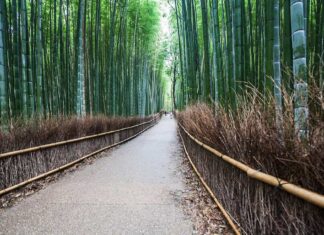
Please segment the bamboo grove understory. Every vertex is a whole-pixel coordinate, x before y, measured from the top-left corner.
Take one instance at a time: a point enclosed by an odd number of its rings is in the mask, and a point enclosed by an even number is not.
[[[175,100],[174,104],[178,109],[182,109],[189,104],[198,101],[220,104],[228,109],[236,110],[239,105],[237,98],[249,92],[253,86],[266,100],[273,96],[277,123],[280,129],[282,114],[285,108],[283,98],[284,92],[294,96],[294,108],[295,130],[301,138],[307,137],[309,118],[310,114],[324,109],[317,103],[309,99],[309,90],[311,86],[317,88],[319,98],[323,96],[324,18],[324,0],[266,0],[262,1],[250,0],[174,0],[174,14],[173,27],[175,32],[173,41],[175,54],[174,66],[177,70],[174,74],[173,95]]]
[[[165,55],[163,45],[158,40],[159,15],[157,2],[153,1],[129,0],[18,0],[0,0],[0,112],[1,122],[5,123],[12,118],[47,117],[55,115],[77,115],[81,117],[86,115],[103,114],[115,116],[148,115],[162,109],[165,83],[162,78],[163,64]]]

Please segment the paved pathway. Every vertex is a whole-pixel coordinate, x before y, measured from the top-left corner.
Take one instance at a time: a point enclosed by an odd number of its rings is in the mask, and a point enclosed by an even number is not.
[[[108,153],[105,157],[98,159],[95,163],[68,175],[8,209],[0,211],[0,234],[142,234],[191,234],[193,227],[190,218],[185,217],[181,209],[173,198],[172,193],[179,190],[185,190],[185,186],[179,175],[175,173],[179,164],[174,159],[178,143],[176,135],[176,122],[168,117],[162,119],[160,123],[133,140]]]

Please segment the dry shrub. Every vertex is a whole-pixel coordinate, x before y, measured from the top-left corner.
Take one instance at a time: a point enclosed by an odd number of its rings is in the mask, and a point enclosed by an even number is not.
[[[29,179],[67,164],[93,152],[132,137],[157,122],[156,121],[150,122],[129,129],[125,129],[119,132],[114,133],[65,145],[62,145],[50,148],[0,159],[0,190],[4,189],[22,182]],[[70,118],[59,118],[40,121],[38,124],[31,122],[24,124],[17,123],[9,133],[0,135],[0,152],[7,152],[13,150],[21,149],[26,147],[39,145],[90,135],[123,128],[135,125],[152,119],[152,117],[140,118],[136,117],[128,118],[89,117],[84,119]]]
[[[309,141],[306,143],[298,140],[295,134],[293,122],[293,109],[292,100],[286,93],[284,98],[285,111],[283,115],[283,124],[279,132],[275,119],[275,113],[271,109],[273,102],[265,104],[256,91],[252,90],[244,97],[239,97],[236,111],[228,111],[221,107],[213,107],[200,103],[189,107],[184,111],[177,114],[178,121],[196,138],[225,154],[248,165],[253,168],[283,179],[324,195],[324,122],[320,112],[314,112],[310,121]],[[324,232],[324,214],[322,210],[271,186],[256,182],[221,160],[217,160],[203,149],[192,142],[188,137],[184,139],[189,152],[200,170],[213,189],[236,219],[240,222],[243,228],[247,233],[258,234],[310,234]]]
[[[295,138],[292,121],[291,119],[283,124],[283,135],[278,131],[272,114],[269,114],[261,105],[257,104],[240,107],[236,114],[225,112],[224,109],[218,109],[216,115],[214,115],[214,110],[205,104],[197,104],[188,108],[183,112],[178,114],[178,119],[190,133],[203,142],[228,155],[254,168],[269,174],[280,177],[289,181],[318,192],[324,194],[324,122],[319,120],[312,120],[313,124],[310,129],[309,139],[309,143],[304,143]]]
[[[123,117],[115,117],[97,116],[95,117],[87,117],[83,119],[75,117],[59,117],[43,120],[32,119],[27,121],[16,120],[12,124],[10,130],[3,132],[0,131],[0,153],[4,153],[7,152],[35,146],[42,145],[65,140],[86,136],[119,129],[138,124],[142,122],[150,120],[151,117],[139,118],[141,117],[131,117],[127,118]]]

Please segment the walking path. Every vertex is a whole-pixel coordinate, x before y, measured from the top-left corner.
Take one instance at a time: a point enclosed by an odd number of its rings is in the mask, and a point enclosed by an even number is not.
[[[174,160],[179,145],[176,133],[176,122],[172,119],[165,117],[158,124],[133,140],[106,154],[107,156],[98,159],[92,164],[64,177],[35,194],[18,203],[13,207],[0,211],[0,234],[143,234],[193,234],[193,229],[192,219],[185,215],[174,196],[174,192],[186,192],[186,186],[180,176],[176,173],[180,163]]]

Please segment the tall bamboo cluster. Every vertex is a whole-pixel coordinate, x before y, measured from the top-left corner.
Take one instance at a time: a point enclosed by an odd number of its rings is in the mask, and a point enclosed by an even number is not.
[[[163,49],[157,38],[160,16],[157,3],[153,1],[139,0],[34,0],[0,0],[0,119],[3,124],[12,118],[46,117],[54,115],[75,115],[82,116],[95,114],[118,115],[146,115],[161,109],[163,105],[164,89],[164,82],[162,78],[163,62]]]
[[[324,25],[324,0],[266,0],[262,1],[252,0],[174,0],[174,25],[177,39],[173,42],[178,45],[179,61],[180,65],[176,87],[177,92],[176,99],[177,106],[181,108],[190,103],[198,100],[218,103],[226,107],[235,109],[237,105],[236,94],[244,94],[247,89],[252,86],[257,88],[266,99],[271,96],[275,98],[275,106],[278,128],[282,123],[283,102],[282,93],[284,89],[294,96],[295,126],[301,136],[307,135],[307,130],[309,111],[308,91],[309,87],[309,71],[313,74],[314,80],[317,86],[323,89]]]

